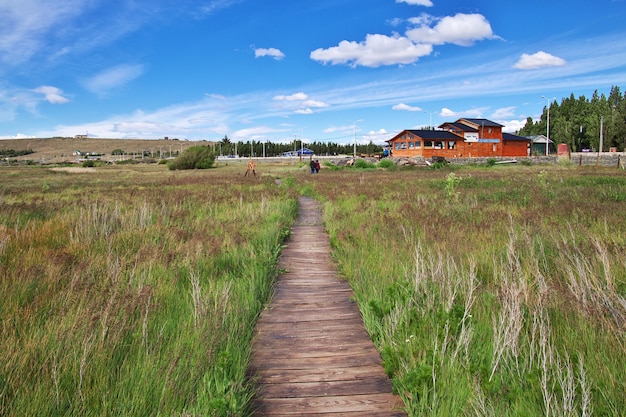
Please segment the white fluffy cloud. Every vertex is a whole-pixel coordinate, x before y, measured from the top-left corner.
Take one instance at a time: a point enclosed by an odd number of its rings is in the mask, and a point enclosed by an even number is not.
[[[522,54],[519,60],[514,66],[514,68],[526,70],[531,69],[536,69],[548,67],[558,66],[562,66],[566,64],[566,61],[563,59],[542,51],[536,53],[531,55],[527,54]]]
[[[408,105],[404,103],[400,103],[398,104],[393,106],[391,110],[407,111],[416,112],[422,111],[424,110],[419,107],[413,106]]]
[[[285,56],[283,52],[278,49],[274,48],[256,48],[255,51],[255,56],[256,58],[269,56],[270,57],[274,58],[276,60],[280,60],[284,58]]]
[[[322,108],[330,106],[328,105],[330,104],[321,101],[315,100],[305,100],[302,104],[304,106],[309,107]]]
[[[440,19],[436,19],[426,15],[412,21],[419,23],[418,27],[408,30],[405,34],[411,41],[436,45],[440,45],[450,43],[462,46],[470,46],[477,41],[487,39],[491,39],[495,38],[490,24],[485,17],[479,14],[467,14],[459,13],[453,16],[447,16]],[[431,21],[437,21],[436,26],[430,27]]]
[[[48,102],[52,104],[62,104],[66,103],[70,100],[63,96],[63,91],[57,87],[49,86],[42,86],[32,90],[37,93],[43,94]]]
[[[430,0],[396,0],[396,3],[406,3],[410,5],[416,5],[428,7],[432,7],[433,5],[432,1]]]
[[[496,121],[499,123],[503,125],[503,132],[512,133],[518,132],[526,125],[526,121],[525,119],[521,120],[517,120],[513,119],[514,120],[504,120]]]
[[[308,99],[308,97],[305,93],[301,92],[300,92],[289,95],[278,95],[274,97],[274,100],[281,101],[303,101]]]
[[[286,109],[291,107],[296,114],[311,114],[315,112],[311,108],[320,108],[329,107],[329,104],[322,101],[309,99],[308,95],[302,92],[298,92],[290,95],[278,95],[273,98],[275,101],[288,102],[285,105]]]
[[[467,14],[459,13],[455,15],[439,18],[426,14],[407,20],[415,26],[406,31],[406,36],[375,34],[368,34],[365,40],[360,42],[343,40],[337,46],[326,48],[319,48],[311,52],[310,58],[325,64],[345,64],[353,66],[376,67],[384,65],[398,65],[415,63],[421,57],[429,55],[433,52],[433,45],[440,45],[448,43],[464,46],[471,46],[477,41],[497,38],[494,34],[490,24],[485,17],[479,14]],[[421,0],[404,0],[410,4],[422,4]]]
[[[340,42],[337,46],[325,49],[321,48],[313,51],[310,55],[311,59],[325,63],[338,64],[348,64],[354,66],[377,67],[383,65],[410,64],[416,62],[420,57],[428,55],[432,53],[432,46],[423,44],[415,44],[405,37],[394,37],[378,34],[368,34],[364,42],[344,41]]]
[[[448,108],[442,108],[440,115],[441,117],[448,118],[455,118],[459,116],[459,113],[456,112]]]

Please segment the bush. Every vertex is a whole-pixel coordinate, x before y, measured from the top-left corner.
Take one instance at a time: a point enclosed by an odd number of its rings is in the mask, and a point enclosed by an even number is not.
[[[487,158],[486,163],[487,166],[491,167],[496,165],[497,160],[494,158]]]
[[[330,170],[335,171],[342,169],[342,167],[340,167],[333,163],[329,161],[324,161],[322,165]]]
[[[358,159],[354,162],[353,166],[356,168],[362,169],[375,168],[375,165],[371,163],[364,159]]]
[[[377,166],[380,168],[389,169],[393,169],[397,167],[397,166],[394,161],[393,161],[389,159],[382,159],[378,164]]]
[[[82,167],[94,167],[95,165],[95,161],[93,160],[86,160],[82,162]]]
[[[430,167],[432,169],[441,169],[447,167],[448,163],[444,161],[442,162],[437,162],[433,163]]]
[[[168,163],[168,169],[173,170],[202,169],[207,169],[213,167],[215,159],[215,155],[208,146],[193,146],[184,150],[182,154]]]

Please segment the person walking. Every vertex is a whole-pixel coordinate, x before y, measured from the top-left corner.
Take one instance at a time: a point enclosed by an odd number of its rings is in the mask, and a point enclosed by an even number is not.
[[[314,174],[316,170],[316,165],[315,161],[311,159],[310,162],[311,175],[312,174]]]
[[[321,167],[319,161],[320,160],[315,160],[315,169],[316,173],[319,173]]]

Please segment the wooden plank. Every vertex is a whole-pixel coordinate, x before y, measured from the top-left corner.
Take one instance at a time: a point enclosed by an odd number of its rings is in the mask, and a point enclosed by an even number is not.
[[[378,411],[380,416],[385,415],[379,413],[385,411],[389,412],[400,407],[399,400],[390,394],[368,394],[366,395],[328,396],[312,397],[290,398],[264,398],[254,404],[261,415],[274,415],[274,413],[286,415],[302,415],[328,413],[342,413],[343,416],[349,413],[358,413]]]
[[[324,352],[326,348],[332,351],[344,351],[349,354],[351,348],[360,349],[364,346],[374,349],[370,341],[355,340],[347,337],[342,339],[332,337],[312,338],[305,338],[273,339],[263,337],[264,341],[259,338],[257,340],[255,352],[261,353],[265,350],[275,350],[277,355],[283,354],[282,349],[287,350],[294,354],[300,355],[300,350],[310,350],[313,357],[316,352]]]
[[[363,380],[369,378],[387,378],[382,368],[378,365],[361,365],[348,368],[344,367],[338,368],[316,369],[303,372],[301,370],[285,369],[263,369],[255,370],[255,374],[264,384],[275,384],[280,383],[289,384],[309,382],[339,381],[342,380]]]
[[[257,346],[255,353],[256,358],[261,361],[270,359],[277,356],[281,356],[285,357],[289,356],[293,358],[312,357],[337,356],[344,356],[347,354],[373,353],[378,355],[378,351],[369,343],[361,342],[357,344],[352,344],[348,343],[330,346],[326,343],[321,343],[311,350],[309,341],[298,345],[291,343],[286,347],[281,346],[275,347],[270,344],[261,346]]]
[[[258,384],[259,389],[251,405],[256,415],[269,416],[406,416],[401,399],[392,394],[392,384],[381,365],[381,359],[363,325],[362,318],[348,283],[338,276],[335,263],[331,256],[328,236],[324,232],[318,202],[301,197],[299,217],[279,260],[279,267],[284,271],[277,280],[271,304],[260,316],[255,329],[250,370],[250,375]]]
[[[298,398],[327,396],[336,393],[350,393],[350,395],[357,395],[374,394],[382,392],[391,392],[392,388],[389,380],[385,378],[368,378],[364,379],[360,379],[329,381],[321,381],[283,384],[277,383],[264,385],[259,393],[262,396],[270,398]]]
[[[365,352],[366,353],[335,356],[316,356],[318,357],[302,356],[276,357],[269,359],[266,355],[264,360],[259,362],[255,368],[256,370],[269,369],[275,370],[292,369],[304,370],[317,369],[327,369],[348,368],[363,365],[380,365],[380,357],[377,353]]]

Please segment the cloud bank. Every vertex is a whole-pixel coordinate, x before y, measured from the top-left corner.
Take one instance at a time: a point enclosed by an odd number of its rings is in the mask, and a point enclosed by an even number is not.
[[[415,63],[422,57],[431,55],[435,45],[453,44],[466,47],[473,45],[477,41],[488,39],[496,39],[490,24],[485,17],[479,14],[467,14],[459,13],[453,16],[438,18],[425,14],[416,18],[409,19],[410,23],[415,26],[407,30],[404,36],[397,35],[367,34],[365,40],[360,42],[343,40],[336,46],[325,48],[318,48],[310,53],[310,59],[326,64],[345,64],[355,67],[360,66],[373,68],[385,65],[403,65]],[[409,4],[421,4],[416,1]]]

